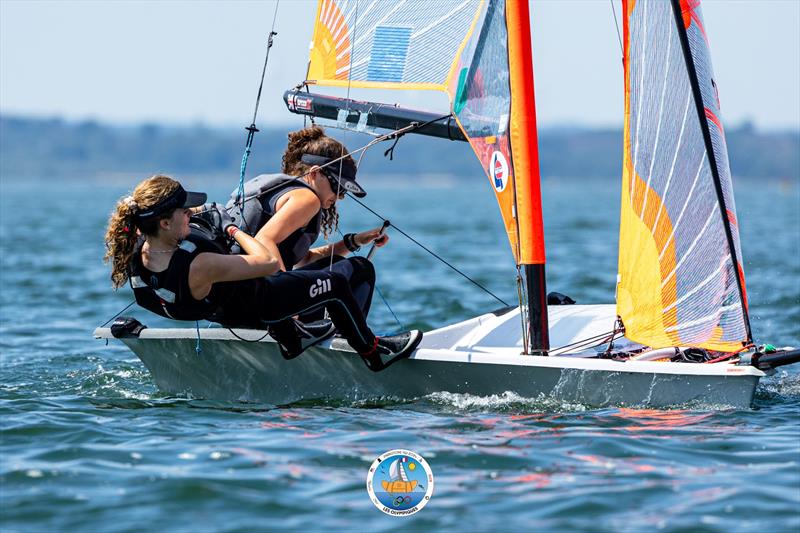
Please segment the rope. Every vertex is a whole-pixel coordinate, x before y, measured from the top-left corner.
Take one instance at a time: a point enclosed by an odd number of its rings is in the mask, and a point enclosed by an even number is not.
[[[269,334],[269,331],[265,332],[262,336],[257,339],[247,339],[242,337],[237,334],[236,334],[234,330],[230,328],[226,328],[233,336],[240,340],[247,342],[254,343],[259,342],[266,338]]]
[[[196,323],[196,333],[197,335],[195,351],[198,356],[202,353],[201,343],[200,332],[199,324],[199,320],[197,320]]]
[[[376,282],[374,289],[378,294],[382,300],[384,304],[397,323],[401,327],[400,331],[405,331],[404,325],[400,320],[378,287]],[[342,232],[337,228],[338,233],[343,236]],[[371,259],[369,255],[365,256],[369,260]],[[332,266],[328,268],[332,268]]]
[[[400,320],[393,310],[384,296],[376,284],[374,288],[384,303],[398,325],[399,325],[400,329],[399,331],[405,331],[406,329],[404,325]]]
[[[120,314],[124,312],[134,304],[137,302],[134,299],[133,301],[129,303],[126,307],[119,311],[115,314],[109,319],[99,327],[103,327],[120,315]]]
[[[342,156],[319,166],[322,168],[338,163],[346,157],[363,152],[367,150],[376,144],[388,140],[393,140],[397,136],[402,136],[406,134],[425,127],[434,122],[450,117],[452,115],[448,114],[423,123],[413,123],[401,128],[375,138],[365,145],[361,147],[346,153]],[[243,203],[262,196],[269,193],[275,189],[282,186],[284,184],[279,184],[244,198]],[[310,174],[311,170],[300,175],[291,177],[292,180],[299,180]],[[352,197],[346,190],[344,193]]]
[[[393,223],[388,224],[405,237],[428,253],[453,270],[507,307],[510,305],[488,289],[451,264],[446,260],[425,246]],[[353,196],[348,194],[356,202],[371,213],[385,222],[389,222],[384,217]]]
[[[556,352],[562,353],[574,348],[587,348],[604,344],[609,341],[609,339],[613,340],[620,331],[616,329],[611,331],[602,333],[594,336],[579,340],[569,344],[561,346],[548,352],[551,355],[558,355]]]

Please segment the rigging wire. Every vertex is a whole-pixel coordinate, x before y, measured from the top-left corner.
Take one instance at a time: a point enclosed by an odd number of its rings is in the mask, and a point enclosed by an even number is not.
[[[564,345],[549,351],[549,355],[558,355],[569,352],[571,350],[580,351],[576,349],[587,349],[595,346],[599,346],[607,343],[611,340],[615,339],[620,332],[618,329],[614,329],[614,330],[578,340],[572,343]]]
[[[623,57],[624,62],[624,52],[623,45],[620,32],[618,21],[614,5],[614,0],[609,0],[611,7],[616,28],[617,35],[621,53]]]
[[[346,153],[341,157],[319,166],[323,168],[339,162],[346,157],[363,152],[380,142],[387,140],[392,140],[415,130],[423,128],[434,122],[450,117],[452,114],[448,114],[435,118],[423,123],[414,122],[404,127],[383,135],[372,140],[364,146]],[[392,223],[391,226],[405,237],[431,255],[479,288],[507,307],[510,305],[488,289],[418,241],[410,235]],[[345,190],[345,194],[371,213],[386,223],[388,220],[352,195]],[[269,193],[271,188],[244,198],[242,203]],[[309,174],[309,172],[307,172],[292,179],[298,180]]]
[[[116,318],[124,312],[134,304],[136,303],[136,302],[135,298],[134,300],[130,302],[127,306],[122,309],[115,314],[105,322],[98,327],[104,327],[110,322]]]
[[[349,117],[350,109],[350,98],[352,79],[352,71],[355,45],[358,26],[358,14],[359,2],[356,0],[353,18],[354,23],[350,38],[351,44],[348,71],[348,78],[346,102],[346,117]],[[342,142],[341,155],[339,162],[339,168],[338,175],[342,175],[346,149]],[[329,268],[332,268],[334,260],[334,246],[332,242],[330,249],[330,261]],[[341,180],[337,178],[337,186],[336,195],[338,199],[341,190]],[[339,224],[338,210],[335,220],[335,226],[334,230],[338,232]],[[343,142],[347,137],[347,130],[344,131],[343,138]],[[360,164],[361,158],[358,159]],[[366,151],[362,152],[362,156]],[[354,240],[353,243],[357,245]]]
[[[443,258],[415,239],[393,223],[388,224],[402,235],[431,255],[463,277],[507,307],[510,305],[477,281],[473,279]],[[347,193],[356,202],[371,213],[385,222],[389,221],[355,197]]]
[[[389,304],[382,292],[376,284],[374,288],[397,323],[400,329],[399,328],[398,332],[406,331],[406,327],[396,314]]]
[[[373,288],[378,294],[382,300],[384,304],[401,329],[397,331],[404,331],[405,329],[403,322],[399,319],[397,315],[392,308],[388,301],[380,290],[376,282]],[[338,233],[343,237],[343,233],[337,228]],[[365,257],[369,260],[370,259],[369,254]]]
[[[245,148],[240,167],[240,175],[239,186],[236,199],[234,205],[238,204],[241,198],[241,204],[239,204],[240,214],[246,227],[247,224],[243,213],[244,203],[244,178],[246,171],[247,163],[252,150],[252,145],[255,133],[259,131],[256,126],[257,115],[263,88],[266,70],[271,49],[274,43],[274,37],[278,35],[275,31],[278,8],[281,0],[277,0],[273,16],[272,26],[268,36],[266,53],[256,100],[254,110],[253,118],[250,126],[244,128],[248,131]],[[245,227],[246,230],[250,228]]]
[[[364,152],[376,144],[387,140],[391,140],[406,134],[425,127],[434,122],[450,117],[452,115],[448,114],[423,123],[414,122],[405,127],[394,130],[386,134],[378,136],[365,145],[361,147],[346,153],[342,156],[319,166],[322,168],[338,163],[346,157]],[[262,196],[270,192],[281,185],[276,185],[265,190],[244,198],[245,202]],[[310,170],[300,175],[291,177],[292,180],[298,180],[310,174]]]

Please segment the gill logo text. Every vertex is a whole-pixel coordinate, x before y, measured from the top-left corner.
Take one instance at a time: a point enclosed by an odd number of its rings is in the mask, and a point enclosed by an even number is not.
[[[331,290],[331,279],[317,279],[315,284],[310,287],[309,292],[310,297],[314,298],[315,297],[323,294]]]

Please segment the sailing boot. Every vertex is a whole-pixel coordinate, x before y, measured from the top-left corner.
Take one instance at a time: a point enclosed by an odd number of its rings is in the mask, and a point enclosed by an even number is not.
[[[402,359],[409,357],[422,340],[423,335],[421,331],[417,330],[412,330],[395,336],[377,337],[373,349],[367,353],[359,354],[362,358],[368,368],[374,372],[378,372],[383,370],[392,364]]]
[[[270,328],[270,335],[277,341],[281,354],[287,361],[295,358],[302,354],[305,350],[326,340],[334,335],[336,328],[330,320],[322,320],[310,323],[304,323],[293,320],[295,332],[293,336],[286,335],[281,332],[276,331],[277,328]]]

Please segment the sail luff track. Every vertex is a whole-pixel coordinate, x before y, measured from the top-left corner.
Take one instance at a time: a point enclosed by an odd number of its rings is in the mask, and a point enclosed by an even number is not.
[[[724,230],[734,270],[737,284],[748,344],[752,342],[751,327],[746,302],[746,297],[741,276],[739,273],[743,271],[739,261],[725,199],[718,166],[711,137],[706,111],[700,87],[696,68],[691,51],[688,36],[681,12],[680,0],[670,0],[688,73],[690,84],[696,107],[715,189],[720,208]]]

